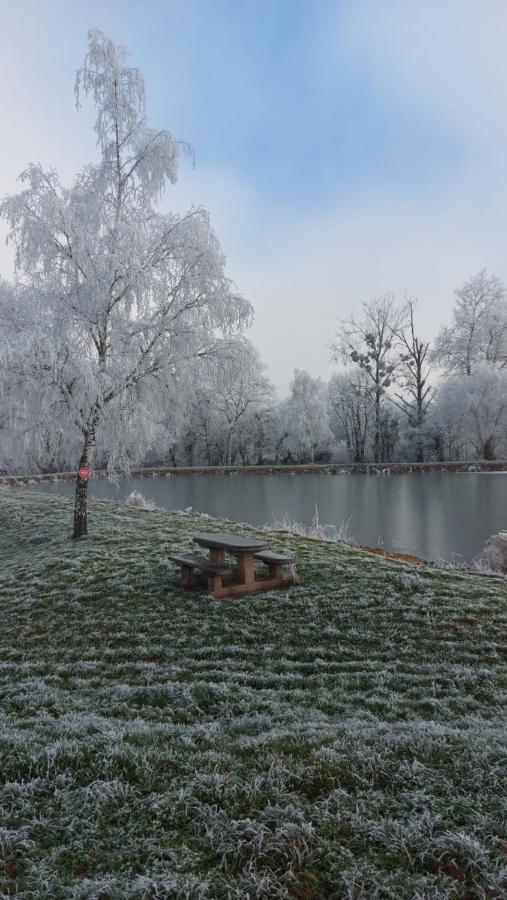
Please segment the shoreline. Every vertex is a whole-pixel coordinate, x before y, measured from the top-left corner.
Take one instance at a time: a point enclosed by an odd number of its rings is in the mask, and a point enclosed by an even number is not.
[[[475,462],[465,461],[460,462],[434,463],[393,463],[379,464],[371,463],[331,464],[266,465],[258,466],[142,467],[135,467],[126,475],[118,472],[119,477],[137,478],[144,477],[210,476],[220,475],[241,476],[272,475],[349,475],[360,474],[385,476],[390,475],[438,474],[500,472],[507,472],[507,461],[481,461]],[[14,486],[31,483],[75,480],[76,472],[55,472],[39,474],[27,473],[16,475],[0,475],[0,486]],[[106,469],[98,469],[93,472],[93,479],[104,479],[108,477]]]

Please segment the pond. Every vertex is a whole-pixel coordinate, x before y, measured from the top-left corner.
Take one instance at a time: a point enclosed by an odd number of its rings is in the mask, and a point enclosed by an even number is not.
[[[117,486],[103,479],[90,482],[90,493],[97,498],[123,500],[135,489],[161,508],[184,509],[190,507],[195,511],[255,525],[270,525],[286,516],[291,520],[310,526],[317,510],[322,525],[348,525],[348,533],[360,544],[412,553],[433,560],[455,560],[457,556],[469,561],[479,552],[490,535],[507,528],[507,473],[425,474],[380,476],[374,475],[200,475],[122,479]],[[75,484],[63,481],[58,483],[38,484],[36,489],[56,493],[73,494]]]

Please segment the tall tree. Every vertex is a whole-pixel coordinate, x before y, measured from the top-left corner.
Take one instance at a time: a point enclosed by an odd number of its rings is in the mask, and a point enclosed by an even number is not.
[[[74,538],[87,535],[87,486],[98,434],[106,418],[119,408],[116,461],[121,461],[121,427],[139,407],[143,393],[154,389],[177,371],[181,361],[206,352],[215,343],[217,330],[225,334],[238,331],[251,319],[251,306],[237,295],[224,272],[224,259],[204,208],[193,208],[185,215],[163,214],[155,207],[167,183],[176,182],[179,151],[186,147],[169,132],[147,127],[144,81],[138,69],[127,67],[126,51],[95,29],[89,32],[89,51],[76,79],[77,105],[82,94],[93,97],[97,112],[95,127],[100,160],[83,168],[69,189],[61,185],[55,171],[31,164],[21,176],[26,189],[2,202],[0,212],[10,222],[10,239],[15,242],[17,280],[30,289],[34,320],[42,330],[43,340],[33,355],[31,385],[44,409],[55,396],[64,408],[69,429],[78,429],[81,441],[74,510]]]
[[[415,312],[417,301],[413,298],[407,298],[399,322],[392,335],[400,343],[402,356],[398,382],[404,393],[395,392],[394,402],[406,415],[412,435],[412,442],[415,448],[416,461],[422,462],[424,458],[424,443],[422,434],[424,422],[435,392],[429,380],[431,369],[429,354],[430,344],[418,336],[415,324]]]
[[[357,365],[366,374],[374,410],[374,462],[382,462],[382,414],[387,390],[394,381],[401,362],[401,357],[393,337],[400,325],[401,313],[395,302],[393,295],[388,294],[362,303],[362,316],[358,319],[352,318],[342,321],[337,343],[332,346],[333,358]]]
[[[455,291],[456,300],[454,305],[452,325],[441,330],[435,342],[434,358],[447,372],[470,376],[482,362],[488,362],[500,369],[507,367],[507,305],[505,285],[495,276],[489,276],[485,268],[473,276],[460,288]]]

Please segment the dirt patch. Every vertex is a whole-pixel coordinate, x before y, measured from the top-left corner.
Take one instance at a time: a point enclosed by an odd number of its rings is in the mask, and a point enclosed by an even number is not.
[[[409,554],[400,553],[393,551],[389,551],[382,548],[377,548],[366,546],[361,546],[360,549],[372,554],[374,554],[386,558],[402,561],[415,566],[419,566],[427,563],[427,560],[417,556]]]

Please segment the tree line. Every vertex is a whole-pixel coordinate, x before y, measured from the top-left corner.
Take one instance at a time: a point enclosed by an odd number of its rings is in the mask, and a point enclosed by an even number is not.
[[[194,382],[186,402],[179,432],[168,443],[162,460],[172,465],[246,465],[341,462],[348,463],[408,461],[413,462],[505,458],[507,454],[507,306],[505,285],[482,269],[456,290],[451,324],[441,329],[433,343],[420,336],[417,325],[417,301],[409,296],[399,305],[391,294],[363,302],[360,315],[341,322],[330,353],[338,368],[328,383],[296,368],[287,398],[278,403],[258,353],[245,338],[225,349],[225,358],[212,360],[194,370]]]
[[[505,458],[507,454],[507,312],[506,291],[502,281],[482,270],[456,290],[451,324],[440,331],[433,343],[420,337],[417,326],[417,301],[408,297],[399,305],[391,294],[364,302],[359,316],[342,321],[329,352],[338,369],[327,382],[296,368],[288,397],[279,402],[257,349],[241,334],[215,338],[208,349],[171,374],[161,391],[138,390],[138,404],[114,404],[97,437],[96,458],[102,467],[127,467],[139,464],[182,466],[250,465],[341,462],[345,463],[446,461]],[[58,415],[54,397],[51,401],[53,415],[48,418],[41,405],[37,411],[26,397],[22,402],[27,416],[8,415],[7,391],[3,391],[2,469],[47,472],[72,469],[79,450],[79,434],[72,430]],[[23,391],[11,393],[18,408]]]

